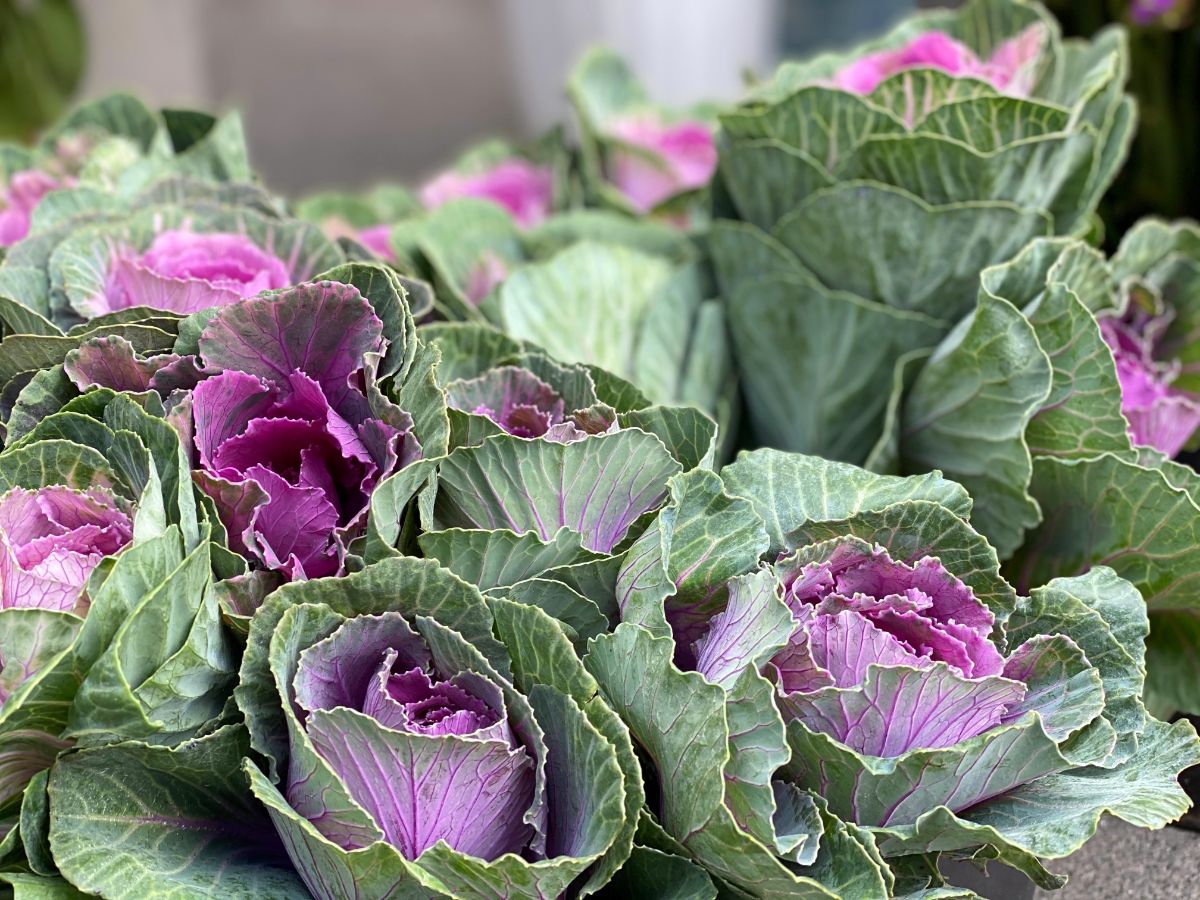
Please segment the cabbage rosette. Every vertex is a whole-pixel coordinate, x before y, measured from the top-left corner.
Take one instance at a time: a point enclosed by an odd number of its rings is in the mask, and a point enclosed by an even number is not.
[[[491,597],[507,597],[539,608],[560,620],[576,643],[608,630],[617,619],[612,593],[620,556],[666,499],[668,479],[680,472],[713,465],[717,443],[716,423],[695,408],[653,405],[625,381],[592,366],[562,364],[486,326],[457,323],[422,326],[417,332],[441,357],[435,372],[448,406],[450,451],[418,491],[415,516],[401,522],[414,491],[413,480],[403,472],[381,484],[373,496],[365,556],[367,563],[402,553],[435,559]]]
[[[557,622],[530,606],[506,600],[485,601],[478,591],[432,561],[404,558],[385,561],[338,580],[324,579],[286,586],[270,598],[253,620],[237,698],[249,725],[253,745],[269,763],[265,770],[246,760],[254,792],[266,806],[308,890],[316,897],[375,897],[398,892],[440,897],[541,897],[590,892],[602,886],[628,856],[642,796],[640,774],[626,730],[597,693]]]
[[[717,167],[714,108],[706,103],[684,111],[667,110],[652,102],[623,59],[611,51],[599,48],[587,52],[568,79],[567,91],[581,126],[581,167],[588,204],[614,209],[630,215],[651,215],[677,226],[685,227],[707,221],[708,185]]]
[[[216,589],[226,613],[244,630],[245,619],[269,592],[284,581],[337,574],[361,565],[370,497],[378,484],[400,473],[412,493],[427,479],[432,460],[444,454],[449,431],[444,398],[431,373],[436,353],[417,338],[401,280],[386,265],[352,262],[322,273],[318,280],[194,314],[180,321],[178,335],[169,352],[146,354],[118,335],[89,339],[69,354],[58,372],[67,395],[100,387],[128,392],[160,410],[183,436],[192,479],[203,493],[228,572]],[[31,394],[36,382],[18,397],[18,411],[40,400]]]
[[[1142,827],[1162,827],[1190,806],[1175,777],[1200,758],[1200,742],[1186,721],[1168,725],[1149,716],[1141,701],[1147,616],[1138,590],[1107,568],[1053,581],[1022,598],[1001,578],[995,551],[969,524],[970,498],[960,486],[934,475],[898,479],[811,457],[765,450],[744,454],[719,475],[695,471],[674,479],[671,500],[626,556],[617,591],[623,625],[593,641],[585,665],[655,766],[660,800],[651,811],[680,848],[725,883],[752,896],[889,897],[938,887],[936,855],[1013,865],[1045,888],[1063,884],[1042,862],[1068,855],[1089,838],[1106,811]]]
[[[721,116],[720,193],[710,247],[726,306],[734,355],[742,375],[750,425],[759,444],[863,464],[886,421],[893,367],[909,353],[931,350],[971,313],[981,271],[1012,257],[1034,237],[1086,235],[1093,227],[1095,206],[1124,158],[1134,123],[1133,100],[1123,94],[1127,65],[1125,37],[1119,29],[1104,32],[1090,43],[1060,40],[1056,23],[1039,5],[1018,0],[974,0],[958,10],[929,11],[907,19],[886,36],[849,52],[785,65],[750,100]],[[1002,339],[1004,322],[991,322],[988,338]]]
[[[210,548],[211,520],[196,498],[178,435],[162,417],[161,403],[150,411],[130,396],[99,388],[74,399],[39,422],[0,452],[0,731],[0,858],[11,863],[23,853],[32,872],[48,876],[57,871],[46,843],[47,771],[64,750],[133,738],[167,746],[189,738],[221,712],[236,675],[236,658],[221,630],[217,601],[209,589],[219,562]]]

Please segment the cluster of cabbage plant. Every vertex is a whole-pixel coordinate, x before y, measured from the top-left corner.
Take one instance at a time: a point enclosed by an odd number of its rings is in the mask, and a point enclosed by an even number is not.
[[[148,108],[122,95],[80,107],[33,149],[0,147],[0,878],[19,897],[751,897],[866,898],[963,896],[940,875],[943,860],[1011,866],[1045,889],[1062,885],[1053,865],[1090,839],[1103,815],[1158,829],[1188,811],[1178,774],[1200,763],[1200,738],[1174,711],[1196,711],[1200,484],[1189,463],[1200,442],[1200,234],[1193,223],[1140,222],[1106,258],[1094,210],[1123,159],[1134,123],[1121,31],[1068,42],[1040,6],[1024,0],[973,0],[957,11],[922,12],[864,47],[782,67],[734,106],[665,110],[612,52],[590,51],[568,80],[580,138],[481,144],[420,184],[284,200],[254,181],[236,118]]]

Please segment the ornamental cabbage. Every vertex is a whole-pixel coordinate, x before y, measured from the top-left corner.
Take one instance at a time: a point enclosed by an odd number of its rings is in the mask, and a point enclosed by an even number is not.
[[[419,347],[399,280],[380,265],[358,264],[334,268],[320,280],[207,311],[187,320],[172,353],[140,358],[128,340],[96,337],[68,355],[64,371],[80,390],[99,385],[117,390],[154,391],[187,441],[194,458],[194,480],[211,500],[230,547],[249,561],[254,572],[273,572],[287,581],[342,573],[354,542],[365,533],[369,495],[383,479],[421,459],[424,450],[412,417],[386,395],[395,376],[403,380],[413,365]],[[426,422],[432,416],[429,435],[435,456],[445,441],[444,402],[435,385],[409,395]]]
[[[205,113],[180,110],[153,112],[129,94],[114,94],[83,105],[61,119],[33,149],[0,143],[0,250],[26,238],[42,198],[50,191],[77,187],[81,190],[59,200],[57,209],[37,213],[47,220],[100,214],[163,179],[181,177],[215,181],[249,181],[251,177],[240,121],[235,114],[219,120]]]
[[[364,529],[367,499],[378,481],[422,455],[410,416],[380,397],[373,406],[366,394],[367,354],[380,356],[385,350],[381,321],[355,286],[322,281],[226,308],[211,319],[198,339],[198,364],[212,375],[196,385],[191,394],[198,485],[213,499],[234,549],[261,566],[293,580],[341,573],[350,542]]]
[[[606,206],[631,215],[650,214],[682,227],[703,223],[707,217],[708,186],[717,166],[717,152],[714,142],[713,110],[705,104],[684,112],[668,111],[654,104],[622,59],[611,51],[596,48],[585,55],[569,78],[567,91],[580,122],[582,172],[589,205]]]
[[[36,872],[55,871],[46,844],[47,773],[64,750],[130,738],[168,745],[188,738],[220,712],[232,685],[237,662],[221,629],[216,597],[208,590],[215,570],[224,564],[210,544],[211,521],[193,492],[182,444],[155,401],[98,389],[70,400],[26,429],[10,432],[10,443],[0,455],[0,573],[3,585],[0,632],[0,860],[13,861],[23,852]]]
[[[265,804],[309,892],[320,898],[412,892],[439,897],[546,897],[603,886],[629,854],[643,792],[636,758],[620,720],[600,699],[557,622],[534,608],[502,599],[488,604],[476,590],[431,562],[405,558],[385,561],[343,578],[290,585],[269,598],[252,622],[237,698],[249,726],[254,747],[268,760],[266,772],[246,759],[254,793]]]
[[[425,184],[420,191],[420,199],[426,209],[434,209],[452,199],[464,197],[475,197],[493,202],[508,212],[520,227],[527,228],[541,223],[550,213],[554,198],[554,172],[550,167],[536,165],[519,157],[511,157],[497,162],[475,173],[466,173],[453,170],[442,173]]]
[[[122,246],[116,250],[105,291],[85,303],[83,311],[90,319],[117,310],[142,307],[187,314],[288,286],[292,280],[288,267],[278,257],[260,248],[246,235],[233,233],[196,233],[186,230],[169,230],[158,233],[144,252],[138,252]]]
[[[612,587],[620,556],[665,499],[668,479],[677,473],[714,464],[717,440],[716,423],[696,409],[653,405],[630,384],[596,367],[562,363],[488,327],[465,323],[423,325],[417,332],[439,359],[434,371],[448,407],[449,454],[426,471],[400,472],[377,487],[372,502],[364,559],[369,563],[402,553],[432,558],[491,597],[506,598],[541,608],[564,623],[568,636],[579,643],[610,628],[616,617]],[[404,526],[405,510],[415,494],[418,520]]]
[[[0,496],[0,608],[41,608],[72,612],[86,610],[87,600],[84,591],[88,578],[101,560],[120,551],[132,539],[132,524],[127,503],[109,491],[96,487],[81,492],[61,484],[33,489],[13,488]]]
[[[71,184],[70,180],[57,178],[49,173],[35,169],[18,171],[9,177],[7,186],[0,190],[0,248],[9,246],[24,238],[28,233],[33,211],[43,196],[51,191]]]
[[[635,220],[608,211],[582,210],[552,216],[536,228],[522,230],[492,204],[472,199],[452,200],[425,216],[393,227],[392,246],[405,245],[405,270],[429,281],[436,292],[439,313],[446,319],[490,323],[512,337],[542,349],[558,361],[596,366],[632,383],[651,403],[695,405],[717,420],[731,437],[737,402],[737,385],[731,370],[722,309],[699,247],[674,229],[649,220]]]
[[[915,854],[1002,860],[1047,889],[1063,884],[1041,861],[1069,855],[1090,837],[1104,811],[1146,827],[1160,827],[1185,812],[1190,802],[1175,781],[1180,770],[1200,759],[1200,740],[1187,722],[1168,725],[1149,716],[1141,702],[1147,617],[1136,588],[1101,566],[1082,576],[1055,579],[1020,599],[1000,575],[995,552],[968,522],[970,499],[962,488],[935,475],[902,479],[871,474],[844,464],[767,450],[744,454],[718,476],[699,470],[674,479],[669,504],[629,551],[616,585],[623,625],[592,642],[585,664],[655,766],[661,797],[652,811],[681,850],[733,888],[754,896],[891,897],[940,886],[935,866],[909,866]]]
[[[1085,236],[1094,225],[1094,210],[1125,156],[1134,121],[1133,100],[1122,93],[1128,58],[1123,31],[1107,30],[1090,43],[1061,41],[1054,20],[1038,5],[1014,0],[972,0],[959,9],[923,12],[903,22],[886,36],[852,51],[784,65],[743,104],[721,115],[718,220],[709,243],[729,320],[732,348],[742,378],[753,442],[862,464],[868,460],[887,419],[894,368],[967,327],[982,270],[1013,256],[1038,236]],[[891,61],[869,94],[838,87],[838,75],[883,57]],[[916,39],[952,48],[952,57],[907,55]],[[990,70],[1004,61],[1003,77]]]

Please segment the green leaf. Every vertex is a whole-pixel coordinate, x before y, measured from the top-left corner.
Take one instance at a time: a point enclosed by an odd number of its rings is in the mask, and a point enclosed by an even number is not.
[[[251,796],[238,766],[249,748],[244,728],[229,726],[172,750],[133,742],[73,753],[54,768],[50,781],[50,838],[59,867],[75,886],[109,897],[130,898],[157,895],[165,890],[188,896],[307,898],[308,894],[290,866],[271,825]]]
[[[1106,567],[1095,567],[1085,575],[1069,578],[1055,578],[1043,587],[1033,589],[1009,621],[1008,636],[1012,645],[1041,635],[1066,634],[1083,650],[1089,663],[1099,671],[1104,687],[1105,708],[1103,714],[1117,732],[1117,744],[1106,757],[1086,761],[1110,767],[1129,758],[1136,749],[1148,719],[1141,698],[1146,671],[1145,644],[1149,628],[1144,605],[1138,592],[1133,586]]]
[[[583,549],[578,534],[564,527],[558,530],[549,541],[543,541],[533,532],[517,533],[502,529],[492,531],[459,529],[424,533],[417,540],[424,556],[437,561],[460,577],[486,591],[496,587],[509,586],[536,576],[548,569],[601,557]]]
[[[1137,744],[1137,752],[1117,768],[1086,767],[1042,778],[975,807],[963,818],[999,830],[1007,840],[1024,846],[1039,857],[1062,858],[1080,847],[1094,832],[1101,816],[1105,811],[1141,828],[1160,828],[1180,817],[1191,805],[1177,780],[1179,772],[1200,762],[1200,745],[1193,727],[1184,720],[1170,725],[1151,719]]]
[[[908,192],[873,182],[847,181],[813,194],[776,226],[773,233],[824,284],[898,309],[921,312],[952,321],[968,311],[982,268],[1008,258],[1031,239],[1050,232],[1050,220],[1042,211],[1022,209],[1007,203],[992,201],[942,205],[932,204]],[[947,246],[956,248],[953,254],[945,253]]]
[[[162,742],[188,736],[219,713],[235,675],[233,652],[222,632],[216,598],[207,591],[212,570],[206,541],[187,553],[174,526],[160,537],[134,545],[119,555],[100,588],[92,593],[92,605],[75,647],[75,662],[81,680],[67,719],[65,734],[85,745],[131,737]]]
[[[1026,489],[1031,477],[1032,461],[1025,439],[1025,428],[1051,392],[1052,366],[1039,344],[1033,327],[1010,302],[981,293],[975,313],[948,336],[917,376],[903,408],[900,446],[903,469],[918,472],[940,469],[965,487],[976,502],[971,519],[996,547],[1001,557],[1007,557],[1019,546],[1025,531],[1040,522],[1040,509]]]
[[[686,472],[698,467],[713,468],[717,447],[717,425],[709,416],[692,407],[651,406],[618,415],[620,427],[638,429],[658,436]]]
[[[722,609],[726,599],[725,582],[754,568],[769,545],[762,520],[749,501],[724,493],[721,480],[712,473],[699,468],[670,480],[670,498],[656,519],[625,555],[615,588],[622,619],[645,626],[657,636],[671,636],[663,604],[672,611],[676,627],[689,627],[688,638],[699,637],[689,629],[704,626],[711,616]]]
[[[595,895],[600,900],[636,897],[654,897],[660,900],[716,900],[718,893],[711,880],[703,869],[684,858],[646,847],[634,846],[630,858],[602,891]]]
[[[109,473],[109,462],[100,451],[68,441],[55,439],[39,441],[7,449],[0,457],[0,490],[18,487],[30,489],[53,484],[61,484],[81,490],[93,487],[114,488],[115,484]]]
[[[912,348],[934,346],[949,324],[922,314],[898,310],[822,286],[789,250],[765,232],[740,222],[717,222],[709,239],[725,302],[735,356],[738,361],[754,432],[769,446],[861,462],[880,428],[895,361]],[[860,348],[868,345],[874,350],[867,358]]]
[[[1190,611],[1154,613],[1150,618],[1150,633],[1146,643],[1147,672],[1145,686],[1145,701],[1152,709],[1166,717],[1180,711],[1200,714],[1200,655],[1195,651],[1200,645],[1200,616]]]
[[[442,462],[437,478],[437,495],[431,518],[425,523],[427,529],[464,528],[508,529],[517,532],[534,531],[546,542],[564,525],[581,536],[584,548],[607,554],[624,538],[639,516],[658,507],[666,493],[667,480],[681,469],[657,437],[634,429],[592,436],[567,444],[527,440],[506,435],[489,438],[477,447],[458,448]]]
[[[810,456],[765,449],[741,452],[735,462],[722,469],[721,478],[730,493],[748,499],[766,524],[773,554],[787,547],[786,536],[806,523],[844,519],[863,511],[878,510],[905,500],[924,500],[941,505],[958,517],[966,519],[971,513],[971,498],[961,486],[945,479],[938,472],[905,478],[874,474],[854,466]]]
[[[1200,513],[1189,492],[1172,486],[1162,472],[1108,453],[1089,459],[1066,460],[1044,457],[1036,458],[1030,491],[1047,514],[1041,525],[1029,534],[1024,545],[1006,566],[1015,587],[1023,592],[1056,576],[1083,572],[1095,565],[1107,565],[1138,588],[1152,612],[1197,607],[1194,583],[1200,572]]]
[[[1054,284],[1050,286],[1035,308],[1025,312],[1053,368],[1053,386],[1040,411],[1035,414],[1026,431],[1026,440],[1033,454],[1065,457],[1092,455],[1103,452],[1121,452],[1129,449],[1128,425],[1121,413],[1119,384],[1112,356],[1102,338],[1096,320],[1071,289]]]
[[[724,763],[728,756],[724,692],[695,673],[682,673],[672,665],[673,643],[669,638],[656,638],[638,625],[621,624],[613,634],[596,638],[585,662],[609,704],[623,717],[635,739],[654,762],[660,779],[662,824],[708,871],[754,896],[827,897],[836,896],[812,879],[792,873],[767,847],[739,828],[724,801]]]

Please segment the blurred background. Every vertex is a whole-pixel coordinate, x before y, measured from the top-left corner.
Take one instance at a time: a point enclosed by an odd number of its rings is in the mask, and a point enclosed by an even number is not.
[[[767,73],[779,59],[847,45],[880,32],[917,6],[955,5],[955,0],[352,0],[0,0],[0,139],[27,140],[71,103],[126,88],[153,104],[243,110],[253,164],[272,188],[292,194],[322,188],[361,188],[383,179],[414,182],[454,158],[455,152],[483,136],[531,137],[566,118],[563,79],[585,46],[602,42],[624,54],[656,100],[669,106],[736,97],[746,72]],[[1133,62],[1130,87],[1139,99],[1140,128],[1132,156],[1103,210],[1113,236],[1148,211],[1170,216],[1200,215],[1200,170],[1188,149],[1200,145],[1200,27],[1196,23],[1196,0],[1045,0],[1070,34],[1090,35],[1114,20],[1130,26]],[[1139,18],[1139,8],[1170,11]]]
[[[535,135],[567,116],[562,89],[566,73],[586,45],[603,42],[624,54],[655,97],[669,106],[737,96],[744,71],[767,72],[780,57],[848,43],[881,30],[920,3],[903,0],[353,0],[0,0],[0,87],[17,72],[36,70],[44,84],[13,101],[57,113],[56,97],[70,95],[73,56],[79,78],[72,100],[87,99],[119,89],[132,90],[151,104],[242,109],[254,163],[272,187],[289,192],[321,187],[360,187],[382,178],[413,179],[430,172],[475,138],[496,133],[517,138]],[[21,16],[42,22],[38,32],[16,22]]]

